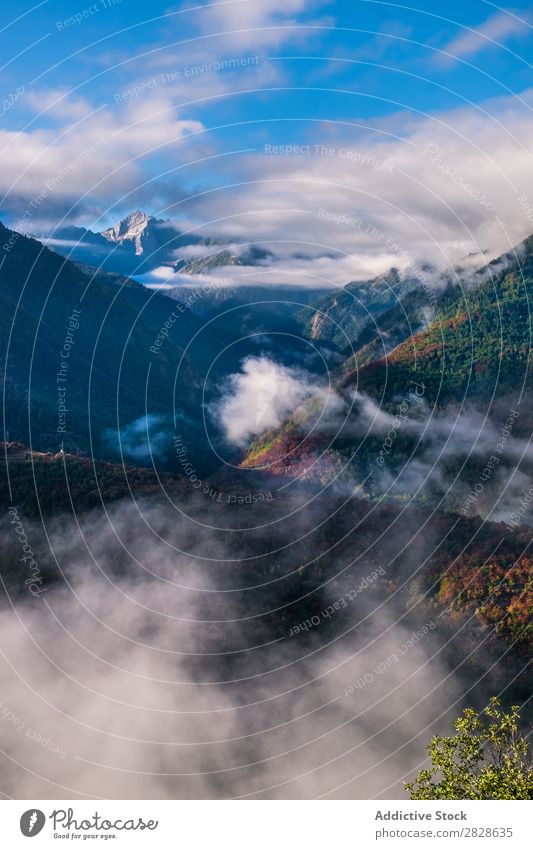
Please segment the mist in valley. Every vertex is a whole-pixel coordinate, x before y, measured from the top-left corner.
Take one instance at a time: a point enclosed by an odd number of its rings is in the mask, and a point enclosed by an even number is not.
[[[399,525],[393,517],[376,520],[373,507],[356,499],[311,498],[303,492],[252,505],[212,504],[199,492],[174,507],[163,501],[123,501],[110,508],[38,522],[19,516],[34,565],[29,572],[13,522],[4,522],[1,539],[5,590],[0,617],[2,679],[3,793],[18,798],[371,798],[404,798],[403,784],[424,761],[424,748],[433,733],[446,731],[462,704],[482,704],[487,695],[510,684],[517,670],[498,664],[504,648],[487,640],[469,640],[467,624],[452,629],[438,611],[408,599],[402,590],[440,541],[419,517],[406,511]],[[25,582],[39,572],[31,592]]]

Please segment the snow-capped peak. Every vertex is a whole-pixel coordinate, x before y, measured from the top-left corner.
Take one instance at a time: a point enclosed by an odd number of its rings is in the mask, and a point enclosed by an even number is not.
[[[132,212],[112,227],[106,230],[102,231],[101,235],[110,241],[121,244],[128,241],[134,244],[136,256],[142,254],[144,250],[142,242],[142,237],[150,223],[152,218],[143,212],[137,210]]]

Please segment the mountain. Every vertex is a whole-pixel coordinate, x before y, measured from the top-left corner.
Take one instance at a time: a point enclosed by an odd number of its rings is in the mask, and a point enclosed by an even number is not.
[[[427,291],[419,285],[405,293],[390,307],[364,323],[362,329],[351,344],[353,351],[343,362],[339,370],[340,374],[345,375],[388,354],[414,333],[422,331],[435,315],[436,308],[444,293],[436,293],[432,302],[428,302]]]
[[[404,298],[414,290],[418,292],[420,305],[428,306],[421,282],[416,275],[402,275],[396,268],[392,268],[388,273],[366,281],[349,283],[341,289],[325,295],[312,305],[312,309],[303,309],[297,317],[301,326],[301,333],[311,340],[333,346],[339,350],[348,353],[365,328],[371,327],[379,317],[400,304]]]
[[[156,497],[161,494],[162,486],[166,495],[186,497],[188,488],[186,480],[147,468],[138,467],[128,464],[115,464],[80,454],[72,454],[67,451],[45,452],[30,449],[19,442],[1,443],[2,462],[0,466],[1,493],[0,500],[6,509],[10,503],[15,503],[24,514],[34,516],[67,513],[72,509],[77,513],[122,499],[134,492],[136,497]]]
[[[533,634],[530,612],[533,600],[532,561],[526,553],[531,533],[522,528],[502,536],[502,526],[491,522],[482,525],[477,517],[462,518],[458,523],[453,517],[410,512],[410,521],[401,521],[404,510],[398,505],[373,505],[356,498],[334,500],[328,497],[310,508],[301,520],[314,537],[314,557],[300,573],[298,585],[302,614],[297,618],[278,595],[287,581],[273,581],[271,576],[282,577],[287,566],[277,551],[267,556],[268,581],[275,591],[275,623],[289,631],[293,624],[314,615],[319,608],[316,596],[322,583],[334,574],[336,588],[345,584],[348,590],[379,567],[380,583],[367,588],[367,593],[395,596],[406,613],[416,611],[420,617],[437,615],[453,630],[463,631],[463,639],[475,646],[476,641],[507,649],[510,664],[531,655]],[[6,509],[14,503],[26,519],[73,513],[83,522],[83,513],[131,497],[167,510],[169,502],[189,514],[194,503],[199,512],[206,509],[205,496],[191,490],[188,481],[152,469],[106,462],[79,455],[33,451],[21,443],[0,443],[0,504]],[[20,551],[10,551],[15,543],[12,532],[2,542],[2,578],[15,596],[26,591],[20,580]],[[275,527],[298,503],[298,499],[278,490],[274,499],[261,505]],[[49,555],[45,538],[38,551],[40,563],[46,564],[46,584],[62,579]],[[241,491],[237,485],[219,490],[225,504],[250,492],[248,485]],[[267,546],[260,529],[258,539],[251,543],[252,551],[264,552]],[[412,523],[424,524],[425,533],[413,536]],[[413,547],[423,567],[413,573]],[[380,565],[393,562],[395,568],[386,570]],[[31,543],[38,548],[34,534]]]
[[[122,448],[133,462],[151,462],[149,436],[155,459],[173,460],[172,435],[177,428],[193,455],[209,464],[209,448],[199,416],[206,371],[230,341],[225,333],[212,331],[207,339],[201,336],[202,321],[187,310],[175,313],[175,302],[161,294],[113,274],[81,268],[34,240],[0,226],[0,237],[9,250],[4,250],[0,270],[0,349],[5,391],[5,423],[11,439],[44,451],[57,451],[62,442],[69,451],[80,451],[105,459],[121,457],[118,433],[122,435]],[[212,380],[218,382],[216,362]]]
[[[179,232],[170,221],[156,218],[139,211],[133,211],[113,226],[100,232],[94,232],[83,227],[69,226],[57,229],[43,241],[57,252],[73,261],[97,267],[109,271],[129,275],[134,274],[138,275],[146,273],[161,265],[175,266],[176,262],[176,251],[185,246],[191,246],[201,244],[201,239],[194,235]]]
[[[326,408],[322,396],[309,399],[294,410],[281,427],[258,436],[241,459],[241,468],[260,468],[275,474],[359,490],[374,499],[416,499],[453,509],[509,516],[520,495],[493,504],[498,482],[520,469],[514,480],[525,483],[533,477],[533,460],[525,447],[533,424],[530,303],[533,295],[533,236],[512,251],[435,295],[433,319],[423,322],[419,310],[417,289],[411,289],[402,301],[406,307],[403,325],[396,305],[376,319],[375,329],[369,323],[354,341],[354,352],[339,366],[334,376],[333,404]],[[517,440],[516,447],[503,449],[510,436],[499,444],[501,430]],[[468,504],[474,485],[484,481]]]
[[[187,252],[183,251],[183,257],[173,262],[175,270],[187,275],[211,274],[220,268],[235,266],[254,266],[266,264],[273,258],[272,252],[254,245],[247,245],[229,244],[211,239],[199,241],[193,255],[187,256]]]
[[[424,381],[426,401],[442,406],[451,402],[461,402],[466,396],[479,400],[489,400],[496,391],[499,396],[515,389],[530,387],[532,382],[529,366],[531,354],[531,327],[530,304],[533,291],[533,235],[518,247],[483,268],[464,286],[461,280],[455,286],[448,288],[441,298],[437,315],[427,328],[410,336],[388,354],[345,376],[342,385],[347,387],[358,380],[367,392],[375,396],[383,390],[385,402],[402,393],[408,380]]]
[[[111,227],[99,232],[71,225],[59,228],[45,238],[35,234],[59,254],[75,262],[126,275],[144,275],[162,266],[187,274],[205,274],[222,267],[234,265],[257,265],[271,257],[269,252],[256,246],[239,246],[210,239],[204,239],[191,233],[183,233],[169,220],[156,218],[136,209]]]
[[[158,467],[182,472],[182,467],[173,445],[173,436],[179,433],[197,470],[205,476],[219,468],[218,443],[221,437],[214,423],[207,435],[202,410],[217,397],[224,379],[238,371],[242,359],[266,349],[289,362],[297,362],[308,354],[306,343],[292,337],[291,316],[311,293],[239,290],[184,289],[188,296],[180,304],[161,292],[150,290],[126,276],[69,261],[37,241],[0,226],[0,238],[11,248],[5,252],[0,269],[0,296],[3,306],[0,318],[0,348],[5,386],[5,418],[9,439],[46,452],[57,452],[63,442],[66,451],[88,454],[104,460],[123,460],[138,465],[155,463]],[[211,299],[211,307],[203,312],[203,302]],[[222,302],[214,296],[224,291]],[[134,256],[134,242],[128,248]]]
[[[112,227],[103,231],[100,235],[107,240],[116,244],[128,252],[133,252],[135,256],[141,256],[145,254],[151,254],[162,246],[156,235],[158,223],[164,223],[139,211],[134,211]]]

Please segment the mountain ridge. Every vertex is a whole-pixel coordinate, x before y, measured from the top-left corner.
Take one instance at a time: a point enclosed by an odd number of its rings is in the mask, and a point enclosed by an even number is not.
[[[329,417],[325,414],[320,430],[315,432],[318,399],[309,399],[278,428],[257,436],[240,458],[242,468],[259,468],[280,476],[299,477],[324,484],[338,479],[339,485],[358,485],[370,475],[367,496],[380,499],[391,486],[390,497],[411,497],[413,486],[406,477],[402,489],[397,477],[402,468],[412,471],[428,467],[428,475],[439,456],[436,446],[445,444],[447,430],[459,414],[476,422],[462,437],[455,451],[449,449],[441,463],[441,483],[435,473],[430,476],[436,489],[431,497],[448,497],[447,485],[462,468],[465,476],[483,474],[485,460],[475,449],[476,434],[484,445],[483,426],[491,433],[492,445],[497,443],[497,427],[508,418],[510,409],[521,413],[513,419],[512,428],[516,438],[526,438],[533,411],[528,399],[532,388],[530,299],[533,295],[533,237],[529,237],[514,249],[468,277],[467,285],[450,285],[439,294],[434,315],[425,327],[421,322],[402,339],[393,336],[398,330],[399,307],[393,307],[376,319],[376,330],[367,324],[354,344],[355,351],[336,369],[332,387],[346,414]],[[514,469],[513,454],[495,460],[499,464],[497,477]],[[395,344],[388,347],[380,332],[380,320]],[[533,474],[528,458],[524,457],[522,472]],[[458,488],[452,504],[460,504],[464,487]],[[416,316],[416,290],[411,290],[406,297],[415,297]],[[382,459],[382,469],[376,466],[377,457]],[[403,331],[409,330],[410,321],[405,321]],[[386,437],[392,444],[384,451]],[[413,401],[413,386],[419,396]]]
[[[139,210],[133,210],[110,227],[98,232],[80,226],[72,225],[56,228],[52,233],[45,235],[35,232],[34,237],[42,241],[61,255],[78,263],[97,267],[111,272],[139,276],[145,275],[162,266],[172,271],[189,275],[206,274],[221,267],[244,264],[259,264],[272,256],[269,251],[254,245],[240,247],[230,242],[202,237],[194,233],[181,230],[171,219],[163,219]],[[187,249],[192,249],[192,253],[188,256]]]

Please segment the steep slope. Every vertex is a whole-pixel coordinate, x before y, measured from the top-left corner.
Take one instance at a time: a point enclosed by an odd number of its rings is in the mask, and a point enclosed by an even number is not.
[[[72,450],[94,451],[98,457],[117,456],[118,442],[111,447],[109,431],[119,431],[148,415],[155,417],[160,430],[165,420],[168,432],[162,454],[171,453],[172,415],[177,414],[182,435],[195,447],[202,435],[197,413],[201,403],[202,370],[228,341],[211,334],[208,346],[204,341],[193,350],[196,366],[183,351],[202,323],[187,310],[174,316],[173,324],[165,324],[175,309],[175,302],[156,292],[149,292],[139,284],[118,285],[116,280],[100,273],[93,277],[37,242],[0,226],[0,237],[9,250],[3,250],[0,272],[0,296],[3,304],[0,319],[0,345],[5,397],[5,426],[13,439],[40,449],[56,451],[62,441]]]
[[[298,317],[303,335],[312,340],[333,346],[348,355],[353,345],[364,330],[372,327],[377,319],[383,314],[400,305],[404,298],[415,289],[418,293],[421,305],[428,306],[420,281],[415,275],[403,275],[393,267],[388,273],[364,282],[351,282],[342,289],[325,295],[314,304],[314,310],[311,314],[308,310],[302,311]]]
[[[422,331],[434,317],[439,303],[445,298],[447,289],[436,293],[432,303],[428,303],[426,290],[417,286],[405,294],[391,307],[368,322],[356,338],[353,344],[354,353],[345,359],[337,373],[344,376],[368,364],[385,356],[415,333]]]
[[[419,329],[389,351],[382,335],[367,327],[355,343],[356,351],[339,369],[335,387],[336,413],[326,411],[319,419],[320,399],[311,399],[295,411],[280,429],[263,434],[252,443],[242,460],[242,467],[268,469],[269,473],[301,477],[305,480],[359,488],[372,498],[419,498],[486,515],[494,508],[506,517],[514,507],[509,495],[497,508],[498,487],[519,467],[513,487],[527,489],[526,483],[533,474],[533,462],[525,447],[533,429],[533,410],[529,391],[532,387],[530,302],[533,291],[533,238],[529,237],[522,245],[466,280],[466,286],[450,286],[438,297],[436,317],[423,329]],[[395,307],[379,319],[394,339],[399,315]],[[462,508],[471,490],[480,480],[484,482],[466,508]],[[499,446],[500,431],[508,434],[503,443],[509,442],[506,452]],[[485,468],[490,456],[495,456],[490,469]],[[404,322],[400,335],[409,324]]]
[[[515,250],[486,267],[479,275],[481,282],[473,288],[457,286],[449,290],[441,301],[438,315],[427,329],[415,334],[391,351],[389,355],[363,367],[358,374],[354,371],[345,375],[342,386],[350,386],[357,379],[364,391],[387,401],[403,393],[409,380],[424,381],[427,402],[442,405],[468,397],[486,401],[496,392],[501,394],[532,383],[529,365],[531,350],[531,298],[533,294],[533,237],[529,237]]]

